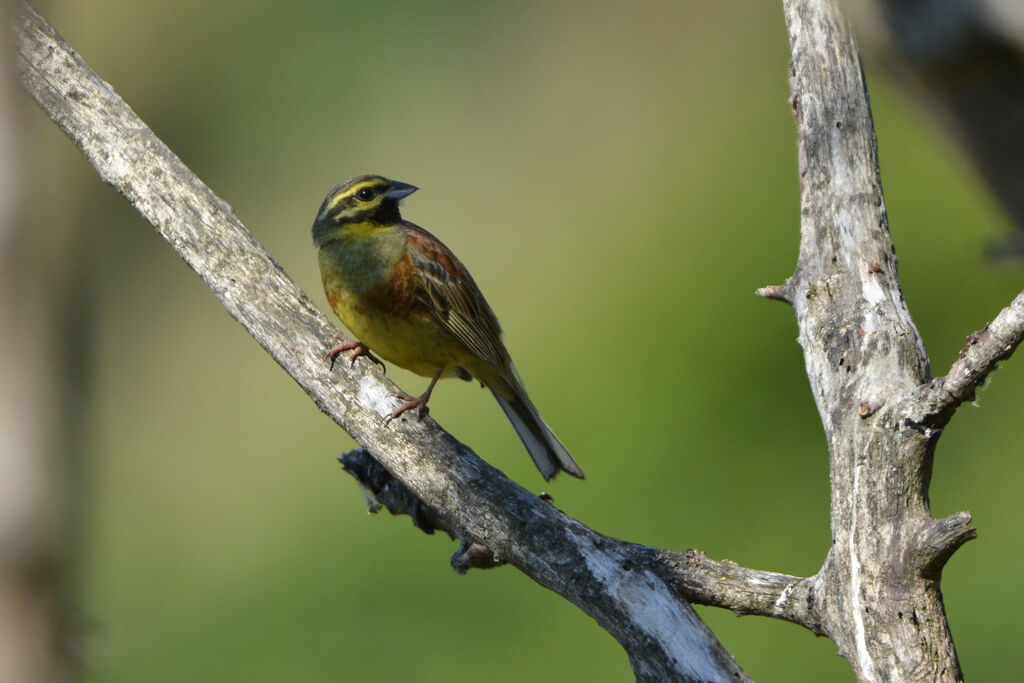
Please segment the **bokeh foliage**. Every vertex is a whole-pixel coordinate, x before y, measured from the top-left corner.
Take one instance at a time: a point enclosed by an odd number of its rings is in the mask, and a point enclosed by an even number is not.
[[[433,396],[432,415],[527,488],[551,491],[560,507],[607,534],[677,550],[692,547],[751,566],[799,574],[814,573],[829,545],[827,453],[787,307],[753,297],[755,287],[782,282],[796,263],[798,208],[794,131],[788,99],[786,33],[777,3],[342,2],[50,0],[37,8],[234,211],[283,266],[325,308],[308,231],[315,211],[330,186],[356,172],[380,172],[423,188],[405,203],[405,215],[441,236],[467,264],[504,324],[506,340],[536,404],[588,473],[588,481],[559,480],[545,487],[491,397],[473,385],[445,382]],[[66,322],[64,342],[79,401],[64,428],[76,436],[68,590],[79,613],[86,678],[93,681],[472,680],[626,681],[631,676],[624,652],[585,615],[509,568],[454,576],[446,561],[455,544],[414,531],[406,519],[367,516],[358,490],[333,460],[353,442],[313,406],[119,196],[101,184],[71,144],[38,111],[32,119],[35,192],[30,202],[41,267],[53,270],[53,303]],[[908,97],[868,65],[886,194],[905,295],[939,374],[948,368],[967,333],[984,325],[1021,287],[1021,270],[984,261],[984,246],[1009,225],[969,167]],[[991,681],[1024,667],[1019,641],[1024,600],[1015,569],[1021,559],[1019,425],[1024,375],[1019,359],[1007,362],[984,392],[953,421],[940,445],[931,495],[936,516],[969,508],[981,532],[948,566],[943,587],[965,673]],[[832,643],[787,624],[702,608],[701,613],[755,680],[852,680]],[[425,381],[389,368],[401,386],[418,393]]]

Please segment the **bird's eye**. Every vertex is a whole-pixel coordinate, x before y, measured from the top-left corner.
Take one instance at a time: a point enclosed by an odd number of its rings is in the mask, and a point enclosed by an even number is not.
[[[356,196],[359,200],[364,201],[368,201],[372,199],[375,195],[373,188],[365,187],[360,189],[356,192]]]

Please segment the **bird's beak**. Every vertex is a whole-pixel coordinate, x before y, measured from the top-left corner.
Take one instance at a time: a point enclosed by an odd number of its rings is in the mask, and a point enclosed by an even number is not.
[[[419,189],[418,187],[405,183],[397,181],[391,181],[386,197],[390,199],[398,200],[408,196]]]

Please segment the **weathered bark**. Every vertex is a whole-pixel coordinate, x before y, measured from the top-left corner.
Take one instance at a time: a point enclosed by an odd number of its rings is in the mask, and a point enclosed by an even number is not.
[[[928,491],[937,432],[910,418],[922,385],[930,380],[927,355],[904,302],[897,278],[897,261],[889,233],[877,161],[877,144],[855,40],[849,27],[832,2],[821,0],[786,0],[785,9],[793,56],[791,72],[792,104],[797,123],[801,197],[801,244],[797,270],[785,285],[769,293],[794,304],[808,374],[830,450],[832,544],[813,593],[824,631],[835,641],[861,680],[959,680],[961,675],[938,587],[942,566],[956,548],[974,536],[966,513],[935,521],[929,514]]]
[[[602,536],[595,541],[599,547],[617,547],[629,569],[645,569],[657,575],[689,602],[729,609],[739,615],[759,615],[783,619],[804,626],[816,634],[823,635],[810,599],[815,579],[744,568],[733,562],[711,560],[699,551],[674,552],[626,542]],[[385,508],[394,515],[409,515],[417,527],[430,534],[439,529],[464,542],[452,558],[452,565],[459,572],[472,568],[490,568],[506,563],[507,557],[487,546],[485,538],[468,539],[452,526],[449,519],[428,505],[382,467],[362,448],[341,455],[340,459],[345,469],[360,483],[370,502],[370,513]]]
[[[227,309],[311,397],[318,407],[344,428],[416,496],[437,513],[460,539],[487,547],[492,554],[581,607],[624,646],[639,681],[740,681],[748,679],[695,612],[657,572],[633,559],[634,546],[598,534],[515,484],[484,462],[430,419],[383,421],[398,404],[397,389],[369,362],[336,364],[333,374],[322,358],[334,339],[334,328],[233,215],[228,205],[213,194],[35,12],[26,7],[20,26],[23,83],[35,100],[78,146],[103,179],[124,195],[202,278]]]
[[[856,45],[833,0],[784,0],[793,56],[791,82],[798,134],[801,198],[801,247],[796,271],[784,285],[764,288],[759,293],[794,305],[808,374],[830,447],[832,544],[818,575],[800,578],[706,559],[700,552],[674,553],[605,537],[514,484],[430,420],[383,422],[398,403],[394,388],[370,362],[340,363],[331,374],[321,358],[333,341],[331,325],[230,212],[33,11],[26,9],[21,25],[23,82],[32,96],[82,150],[104,180],[122,192],[203,279],[228,310],[326,412],[366,448],[344,455],[346,468],[391,512],[408,512],[424,530],[441,529],[464,541],[452,564],[460,570],[508,563],[582,608],[624,645],[639,680],[747,680],[744,674],[683,599],[791,621],[834,640],[862,680],[958,680],[960,674],[939,591],[941,569],[952,553],[974,533],[964,512],[939,521],[929,515],[927,492],[936,440],[957,407],[1024,338],[1024,299],[1020,298],[972,340],[947,377],[931,380],[925,350],[902,299],[879,179],[876,142]]]

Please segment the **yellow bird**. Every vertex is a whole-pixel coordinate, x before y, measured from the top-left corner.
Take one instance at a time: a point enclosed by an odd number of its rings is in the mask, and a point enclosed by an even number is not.
[[[402,393],[405,403],[390,414],[390,420],[413,408],[423,415],[435,384],[441,377],[476,378],[492,391],[541,473],[548,481],[561,470],[582,479],[583,471],[543,420],[529,399],[503,343],[499,322],[466,268],[443,243],[427,231],[401,218],[398,202],[419,188],[377,175],[362,175],[346,180],[331,191],[322,204],[312,228],[325,292],[331,307],[357,340],[344,339],[327,354],[333,363],[339,353],[350,350],[352,363],[362,354],[379,363],[371,349],[382,358],[432,380],[419,398]]]

